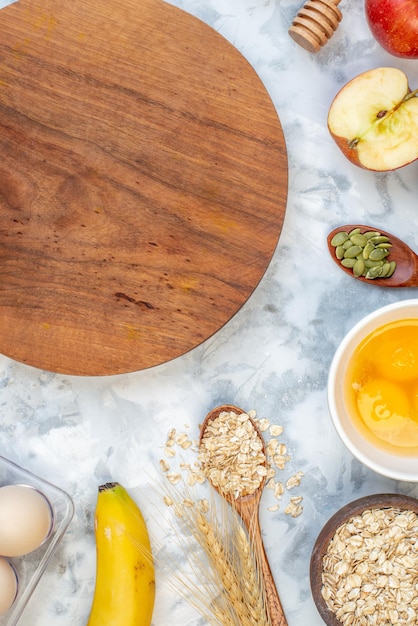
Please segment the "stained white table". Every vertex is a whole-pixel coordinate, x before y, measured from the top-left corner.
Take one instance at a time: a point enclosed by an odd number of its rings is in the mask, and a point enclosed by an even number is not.
[[[157,368],[121,376],[101,378],[76,378],[45,372],[0,357],[0,453],[66,489],[75,501],[75,516],[61,546],[22,617],[21,626],[43,626],[47,623],[65,626],[86,624],[94,586],[95,558],[93,519],[98,484],[116,479],[132,491],[146,514],[151,534],[174,549],[168,511],[158,517],[159,500],[153,486],[167,433],[172,426],[196,436],[199,423],[210,409],[222,403],[234,403],[284,427],[283,439],[292,458],[283,471],[283,479],[300,470],[305,474],[296,494],[303,496],[303,512],[297,519],[283,513],[290,494],[284,495],[278,512],[270,512],[263,504],[261,514],[264,540],[290,626],[318,626],[322,623],[311,598],[309,583],[309,559],[314,540],[326,519],[346,502],[369,493],[397,491],[418,497],[417,485],[397,482],[376,475],[357,462],[343,446],[332,427],[327,407],[326,387],[329,364],[340,339],[359,318],[382,305],[418,295],[416,290],[389,290],[362,284],[342,273],[329,257],[325,244],[328,231],[339,224],[360,222],[392,231],[418,250],[418,234],[413,226],[417,220],[418,163],[393,173],[377,174],[364,171],[347,162],[333,142],[325,124],[330,103],[339,88],[358,73],[378,66],[389,65],[401,68],[408,74],[412,89],[418,86],[418,62],[397,59],[384,52],[370,36],[360,0],[340,3],[344,19],[331,41],[316,55],[307,53],[289,38],[287,30],[302,3],[291,0],[258,2],[253,0],[185,0],[175,4],[211,25],[236,47],[255,68],[277,108],[286,139],[289,162],[289,192],[287,214],[277,251],[262,282],[240,312],[210,340],[181,358]],[[157,573],[157,597],[153,626],[198,626],[200,616],[174,593],[165,577]]]

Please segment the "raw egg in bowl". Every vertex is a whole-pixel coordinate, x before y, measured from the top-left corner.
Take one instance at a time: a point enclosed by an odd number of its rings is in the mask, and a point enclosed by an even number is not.
[[[328,402],[332,421],[343,442],[355,457],[371,469],[392,479],[408,481],[418,481],[418,299],[411,299],[388,305],[373,312],[362,319],[348,332],[338,347],[331,364],[328,381]]]

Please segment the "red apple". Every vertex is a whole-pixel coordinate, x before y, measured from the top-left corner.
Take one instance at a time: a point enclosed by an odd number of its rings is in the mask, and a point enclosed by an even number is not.
[[[393,55],[405,58],[418,58],[418,0],[365,0],[365,10],[367,19],[371,32],[380,45],[387,51]]]
[[[347,83],[337,94],[331,104],[328,115],[328,128],[333,138],[346,157],[355,164],[365,169],[377,171],[391,171],[404,166],[418,159],[418,90],[411,91],[406,74],[397,68],[381,67],[364,72]]]

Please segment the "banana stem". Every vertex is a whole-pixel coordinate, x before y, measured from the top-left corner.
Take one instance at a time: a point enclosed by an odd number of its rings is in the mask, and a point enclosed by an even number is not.
[[[101,492],[103,492],[114,488],[119,484],[116,482],[109,482],[104,484],[103,484],[98,487],[98,491]]]

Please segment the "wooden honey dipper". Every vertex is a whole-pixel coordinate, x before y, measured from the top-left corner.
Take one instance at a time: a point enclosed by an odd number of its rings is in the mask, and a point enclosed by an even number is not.
[[[310,52],[317,52],[332,36],[336,30],[342,18],[342,14],[337,6],[341,0],[308,0],[305,4],[299,11],[294,19],[292,24],[288,31],[292,39],[301,46]]]

